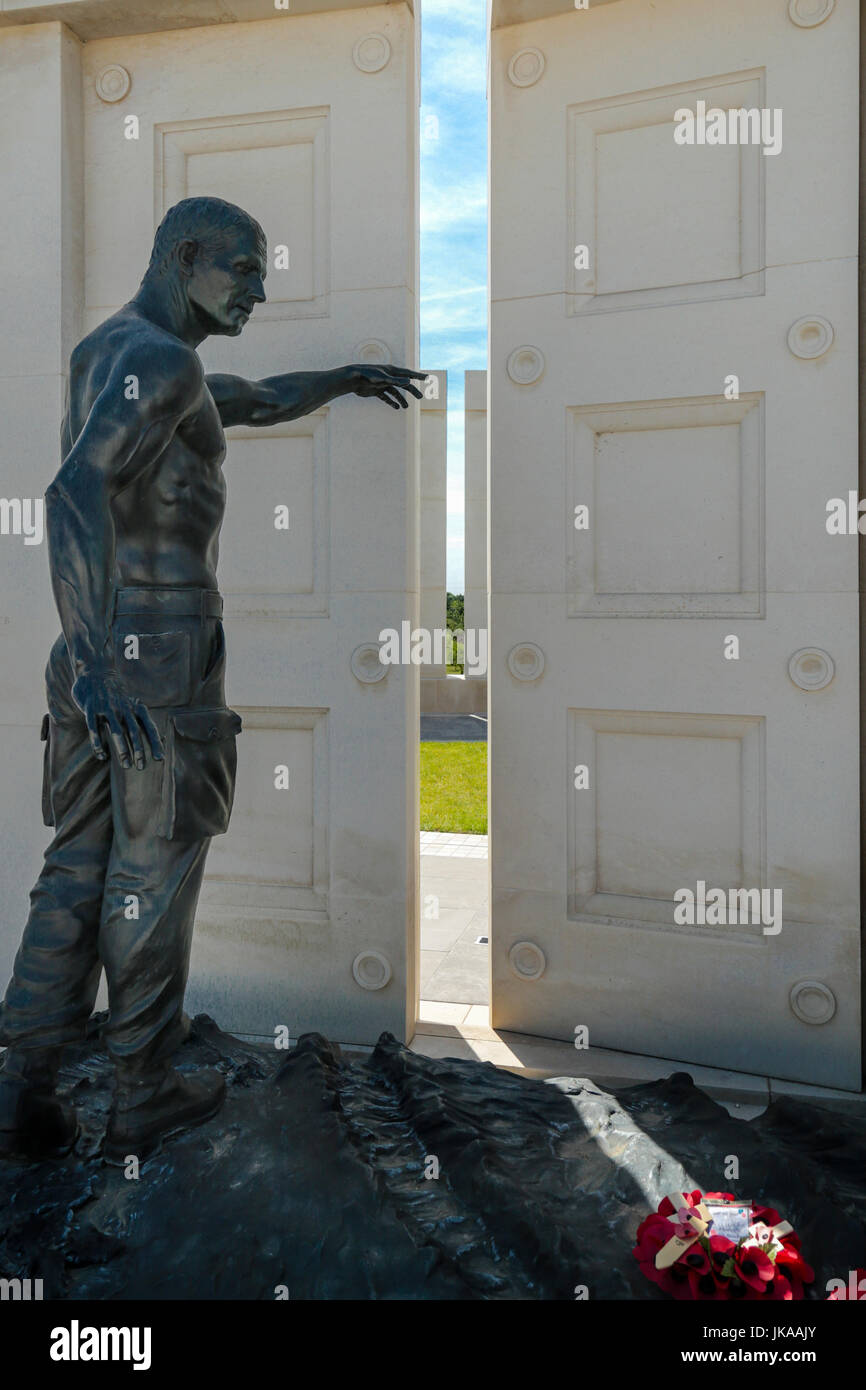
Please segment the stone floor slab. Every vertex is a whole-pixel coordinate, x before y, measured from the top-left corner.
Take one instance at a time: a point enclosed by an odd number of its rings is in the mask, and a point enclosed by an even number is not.
[[[420,950],[420,991],[423,997],[429,997],[429,983],[448,953],[444,951],[430,951]]]
[[[476,915],[471,908],[454,908],[440,904],[438,911],[438,918],[425,919],[422,912],[420,937],[422,951],[449,951],[465,934]]]
[[[418,1029],[423,1032],[426,1026],[430,1024],[449,1025],[459,1025],[463,1023],[467,1014],[472,1006],[456,1003],[451,1003],[421,999],[419,1003],[419,1012]]]
[[[489,1026],[490,1018],[490,1010],[488,1005],[473,1005],[469,1009],[463,1022],[471,1026]]]
[[[422,986],[424,997],[435,1001],[477,1003],[489,996],[489,946],[458,942],[446,955],[435,971]]]

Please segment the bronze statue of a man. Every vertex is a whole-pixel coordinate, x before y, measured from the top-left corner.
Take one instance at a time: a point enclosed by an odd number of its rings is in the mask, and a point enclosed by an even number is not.
[[[195,912],[210,838],[227,830],[232,803],[240,717],[225,707],[222,600],[217,588],[218,538],[225,505],[224,426],[274,424],[307,414],[344,393],[375,397],[400,410],[425,374],[396,366],[352,365],[329,371],[292,373],[254,382],[227,375],[206,376],[195,347],[210,334],[237,336],[265,295],[266,245],[263,229],[243,210],[218,198],[186,198],[168,211],[156,233],[150,265],[135,297],[84,339],[72,353],[60,470],[45,496],[52,585],[63,629],[48,659],[43,808],[45,822],[55,827],[0,1015],[0,1042],[7,1045],[0,1081],[0,1154],[38,1157],[68,1153],[76,1137],[74,1114],[54,1093],[62,1046],[83,1036],[94,1003],[101,966],[107,975],[110,1011],[104,1037],[116,1071],[116,1093],[102,1152],[110,1163],[153,1152],[167,1135],[212,1117],[223,1101],[224,1081],[215,1071],[181,1075],[169,1063],[188,1026],[183,1006]]]

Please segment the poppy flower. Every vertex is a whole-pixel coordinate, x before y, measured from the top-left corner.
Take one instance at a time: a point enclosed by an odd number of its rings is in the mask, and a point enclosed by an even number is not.
[[[792,1286],[783,1273],[777,1271],[772,1279],[766,1286],[764,1297],[772,1301],[791,1301],[795,1298]],[[802,1289],[798,1296],[802,1298]]]
[[[689,1277],[693,1298],[700,1301],[726,1301],[729,1296],[729,1280],[717,1277],[714,1272],[710,1271],[704,1274],[697,1274],[690,1271]]]
[[[737,1245],[727,1237],[717,1234],[711,1234],[709,1237],[709,1245],[715,1262],[720,1261],[723,1263],[728,1258],[733,1255]]]
[[[668,1197],[665,1197],[659,1205],[657,1214],[663,1217],[674,1217],[676,1209]],[[682,1195],[686,1198],[688,1207],[696,1206],[702,1199],[701,1191],[696,1189],[692,1193],[684,1192]]]
[[[767,1283],[773,1280],[775,1272],[774,1262],[762,1251],[756,1247],[739,1248],[734,1258],[738,1277],[750,1288],[763,1296]]]
[[[772,1229],[762,1220],[751,1224],[749,1228],[749,1238],[745,1241],[746,1246],[752,1245],[781,1247],[781,1241],[773,1233]]]
[[[675,1299],[689,1301],[694,1300],[694,1293],[689,1272],[679,1261],[665,1271],[670,1277],[662,1287],[672,1294]]]
[[[687,1272],[674,1265],[662,1270],[656,1269],[655,1260],[657,1254],[670,1240],[672,1233],[671,1223],[654,1212],[644,1220],[638,1228],[636,1245],[633,1252],[645,1276],[665,1291],[676,1297],[691,1297]]]
[[[654,1213],[642,1221],[638,1229],[633,1253],[647,1277],[653,1277],[655,1270],[655,1255],[666,1244],[670,1237],[670,1224],[663,1218]]]
[[[679,1263],[684,1265],[690,1274],[701,1275],[710,1274],[710,1260],[701,1242],[696,1240],[680,1257]]]
[[[758,1205],[753,1205],[753,1221],[762,1223],[771,1228],[781,1223],[782,1219],[778,1211],[775,1209]]]
[[[783,1240],[782,1248],[776,1255],[776,1265],[784,1268],[786,1276],[790,1279],[795,1279],[801,1283],[811,1283],[814,1279],[814,1270],[803,1259],[800,1253],[798,1238],[788,1236]]]
[[[721,1277],[724,1267],[732,1257],[736,1249],[736,1244],[726,1237],[720,1235],[712,1234],[708,1237],[709,1256],[713,1271],[717,1276]]]

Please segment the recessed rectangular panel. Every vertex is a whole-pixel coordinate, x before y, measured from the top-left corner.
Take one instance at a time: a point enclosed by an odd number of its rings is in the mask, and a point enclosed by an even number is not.
[[[601,312],[764,293],[765,253],[764,208],[767,158],[758,142],[681,144],[674,139],[677,111],[697,112],[701,100],[708,109],[759,111],[765,104],[762,68],[568,106],[568,275],[566,290],[568,313]],[[589,251],[585,261],[575,253],[582,245]]]
[[[308,436],[232,440],[226,458],[226,472],[228,489],[227,508],[220,541],[220,586],[235,598],[271,590],[283,594],[311,595],[314,590],[314,466],[312,437]]]
[[[746,394],[734,402],[720,397],[574,408],[570,413],[570,455],[567,542],[567,589],[569,616],[761,616],[764,590],[763,453],[763,397]]]
[[[239,759],[233,816],[243,822],[243,836],[227,836],[219,841],[210,868],[222,877],[226,877],[310,888],[313,881],[313,825],[312,784],[313,738],[311,729],[247,729],[241,734],[243,756]]]
[[[228,834],[214,838],[209,856],[202,901],[256,908],[327,914],[328,774],[327,711],[240,709],[244,727],[238,739],[238,769],[232,818]]]
[[[731,279],[741,275],[740,218],[740,150],[734,146],[679,146],[673,141],[670,122],[599,133],[596,138],[597,180],[597,295]]]
[[[328,435],[326,412],[320,412],[266,429],[235,427],[227,431],[227,454],[224,467],[227,483],[227,509],[220,537],[220,579],[228,616],[321,617],[328,614],[330,527]]]
[[[596,796],[597,892],[672,900],[675,890],[699,878],[725,889],[742,885],[741,739],[683,736],[604,730],[597,732],[595,766]],[[696,787],[712,788],[712,794],[701,797],[696,815]]]
[[[586,785],[569,784],[568,915],[572,919],[691,931],[761,934],[760,923],[745,922],[729,927],[681,926],[674,922],[675,893],[681,888],[696,893],[700,880],[710,889],[760,889],[766,886],[765,856],[764,721],[760,718],[726,716],[571,709],[569,713],[569,770],[586,769]]]
[[[740,522],[741,442],[738,422],[693,428],[608,431],[596,435],[594,452],[596,496],[595,525],[599,534],[596,550],[596,594],[738,593],[741,587]]]

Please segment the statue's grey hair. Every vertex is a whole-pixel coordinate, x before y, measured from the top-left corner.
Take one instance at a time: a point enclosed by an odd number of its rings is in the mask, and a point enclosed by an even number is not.
[[[262,257],[266,257],[266,237],[259,223],[240,207],[217,197],[202,196],[183,199],[168,210],[156,231],[148,273],[165,273],[172,253],[179,242],[193,239],[205,252],[219,249],[225,242],[227,235],[234,230],[252,230],[258,242]]]

